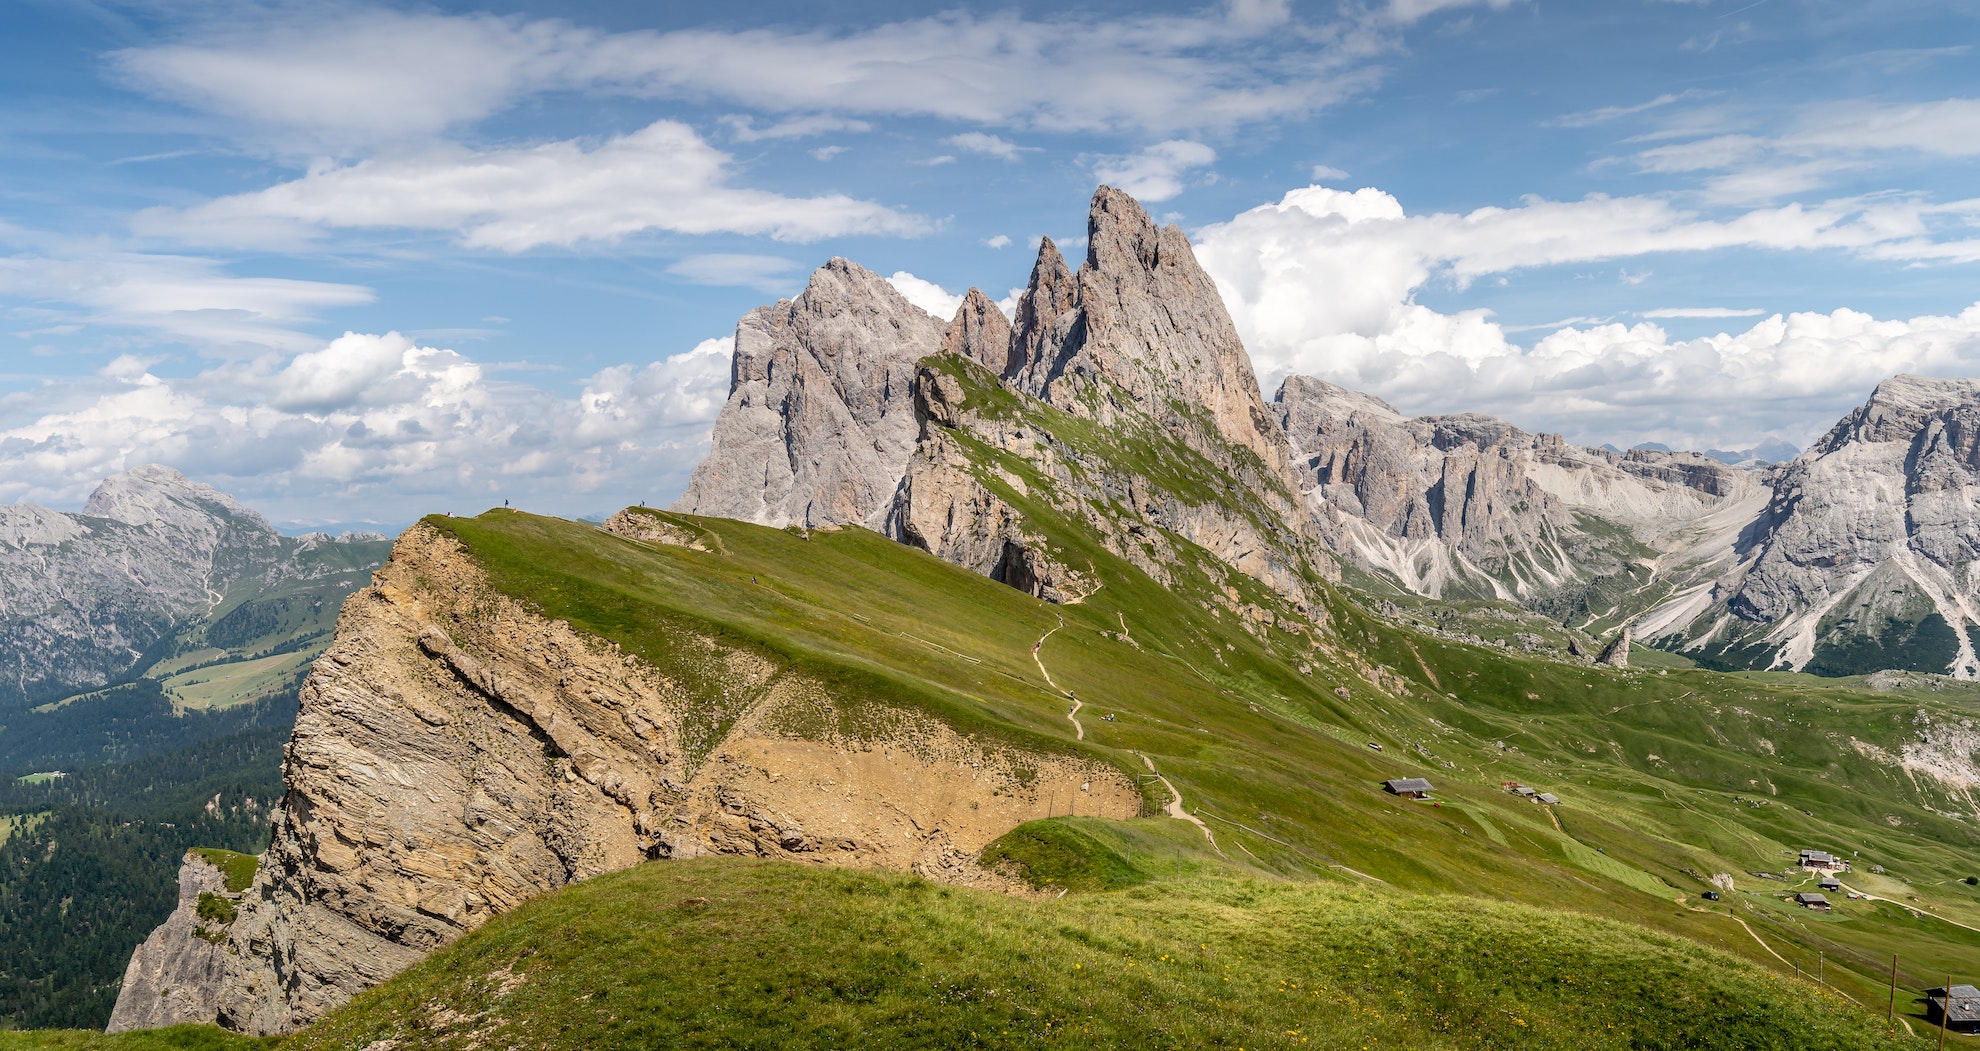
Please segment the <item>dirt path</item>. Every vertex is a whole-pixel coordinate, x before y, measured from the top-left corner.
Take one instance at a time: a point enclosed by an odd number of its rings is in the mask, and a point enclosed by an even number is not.
[[[1165,807],[1165,813],[1173,818],[1189,822],[1197,826],[1220,857],[1225,856],[1208,825],[1184,808],[1179,790],[1164,776],[1157,772],[1152,759],[1142,753],[1137,752],[1150,772],[1154,774],[1170,792],[1172,798]]]
[[[1053,690],[1065,693],[1073,702],[1067,717],[1076,730],[1076,740],[1084,740],[1084,727],[1076,715],[1084,705],[1076,696],[1059,688],[1042,661],[1041,650],[1043,645],[1050,636],[1065,627],[1063,617],[1060,615],[1058,626],[1050,629],[1043,634],[1038,643],[1034,645],[1032,652],[1035,662],[1046,682]]]
[[[1907,902],[1881,897],[1863,892],[1857,891],[1864,900],[1875,901],[1886,901],[1919,914],[1924,915],[1948,924],[1979,933],[1980,929],[1929,911]],[[1856,890],[1844,883],[1843,887],[1847,892]]]

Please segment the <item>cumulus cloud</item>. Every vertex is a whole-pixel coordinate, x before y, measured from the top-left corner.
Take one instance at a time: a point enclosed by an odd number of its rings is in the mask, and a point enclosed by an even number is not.
[[[1883,321],[1852,310],[1771,316],[1740,332],[1680,341],[1649,321],[1628,325],[1579,320],[1525,348],[1483,310],[1443,314],[1415,302],[1416,291],[1431,281],[1461,282],[1526,267],[1725,247],[1828,248],[1878,255],[1930,243],[1919,224],[1864,204],[1758,210],[1722,220],[1703,219],[1646,199],[1529,200],[1518,208],[1409,216],[1392,196],[1373,189],[1345,192],[1313,186],[1198,232],[1198,256],[1215,279],[1268,389],[1289,372],[1305,373],[1380,395],[1408,412],[1486,411],[1587,442],[1660,440],[1676,446],[1723,446],[1774,431],[1805,441],[1863,398],[1884,376],[1905,371],[1943,375],[1980,373],[1980,305],[1956,315]],[[1674,308],[1664,317],[1748,317],[1744,308]]]
[[[1371,59],[1392,42],[1384,34],[1452,0],[1398,0],[1387,12],[1320,25],[1293,25],[1284,0],[1236,0],[1224,11],[1104,19],[1066,15],[1047,19],[956,11],[844,31],[775,29],[602,32],[558,20],[405,12],[373,7],[290,7],[203,32],[193,40],[116,52],[112,67],[141,89],[310,143],[347,148],[418,140],[488,117],[535,93],[571,90],[638,97],[716,99],[762,112],[804,115],[908,115],[1065,133],[1226,128],[1249,122],[1307,114],[1359,92],[1380,75]]]
[[[539,145],[481,150],[445,145],[416,155],[376,158],[345,165],[318,164],[301,178],[184,209],[150,209],[137,216],[138,232],[200,243],[261,245],[291,243],[331,228],[398,228],[453,232],[466,246],[516,252],[540,246],[611,240],[648,230],[689,234],[740,233],[798,242],[856,233],[914,236],[930,228],[925,218],[839,194],[798,198],[730,185],[729,158],[684,124],[664,120],[590,146],[576,138]]]
[[[1217,154],[1209,146],[1191,140],[1168,140],[1128,155],[1097,158],[1094,164],[1095,175],[1101,182],[1110,184],[1146,202],[1156,202],[1170,199],[1182,193],[1185,175],[1214,163]]]
[[[492,378],[488,367],[454,351],[419,345],[397,334],[351,334],[299,354],[223,364],[182,379],[159,375],[140,360],[121,358],[94,376],[60,382],[36,394],[43,411],[0,430],[0,501],[30,500],[72,507],[101,476],[145,462],[163,462],[241,495],[279,520],[322,520],[355,505],[383,521],[400,521],[435,510],[474,511],[510,496],[525,506],[566,514],[605,509],[646,498],[660,501],[681,487],[727,394],[732,339],[713,339],[644,367],[618,366],[593,374],[574,398]]]
[[[1011,238],[1007,235],[999,234],[986,239],[982,242],[985,246],[995,249],[1000,249],[1009,246],[1012,242]]]
[[[946,323],[953,318],[965,298],[963,294],[952,293],[938,285],[904,271],[897,271],[887,279],[909,302]]]
[[[735,141],[749,142],[807,137],[836,132],[865,132],[871,130],[871,125],[864,121],[821,115],[795,117],[757,128],[754,117],[746,115],[729,115],[720,120]]]

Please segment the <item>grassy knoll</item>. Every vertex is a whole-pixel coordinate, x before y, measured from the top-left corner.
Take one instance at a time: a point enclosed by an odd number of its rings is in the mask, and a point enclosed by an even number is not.
[[[354,1048],[385,1038],[402,1047],[672,1048],[805,1047],[920,1048],[1575,1048],[1875,1048],[1899,1046],[1881,1024],[1831,996],[1679,940],[1585,917],[1449,896],[1396,895],[1338,886],[1256,881],[1206,873],[1118,891],[1034,901],[937,885],[909,876],[724,859],[643,865],[544,897],[498,920],[289,1040],[288,1049]]]
[[[214,847],[196,847],[193,851],[223,873],[225,890],[237,894],[243,892],[250,886],[257,872],[260,860],[259,855],[244,853]]]

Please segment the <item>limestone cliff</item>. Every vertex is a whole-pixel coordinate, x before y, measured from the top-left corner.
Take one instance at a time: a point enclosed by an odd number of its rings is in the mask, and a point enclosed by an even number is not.
[[[884,278],[837,257],[814,273],[803,294],[746,314],[736,331],[730,395],[717,420],[709,450],[674,509],[774,525],[880,524],[917,436],[910,394],[916,361],[942,349],[944,325],[902,297]]]
[[[1573,606],[1582,617],[1624,619],[1678,583],[1708,578],[1731,563],[1734,542],[1766,500],[1759,477],[1696,454],[1635,451],[1623,454],[1571,445],[1558,436],[1530,434],[1496,418],[1476,414],[1407,418],[1380,399],[1295,375],[1283,383],[1272,405],[1286,429],[1300,486],[1328,542],[1362,566],[1411,591],[1436,597],[1488,597]],[[1621,580],[1622,593],[1596,586],[1607,578]]]
[[[674,640],[693,681],[671,676],[499,593],[453,539],[422,524],[404,534],[372,584],[346,602],[334,643],[309,676],[284,767],[288,788],[268,850],[224,945],[227,973],[211,1000],[171,1008],[256,1034],[291,1031],[532,895],[645,860],[723,853],[771,856],[821,864],[887,866],[963,883],[1001,883],[971,860],[985,843],[1076,792],[1094,814],[1133,816],[1141,800],[1131,779],[1093,760],[984,746],[927,717],[902,711],[868,737],[848,738],[834,717],[834,690],[749,649],[683,629]],[[158,1017],[164,1008],[144,1002],[142,983],[130,993],[136,1018]],[[641,542],[682,543],[683,537],[648,534]]]
[[[236,901],[240,895],[228,892],[224,874],[195,851],[185,854],[179,873],[179,900],[173,912],[133,953],[106,1031],[114,1033],[186,1023],[210,1023],[216,1021],[218,997],[228,976],[229,957],[220,942],[226,926],[220,919],[199,916],[200,899]]]
[[[1866,403],[1843,419],[1820,441],[1773,476],[1769,501],[1741,546],[1739,563],[1713,584],[1662,608],[1650,622],[1657,634],[1682,642],[1687,650],[1744,663],[1849,674],[1892,668],[1980,677],[1980,573],[1980,381],[1899,376],[1881,383]]]
[[[1044,240],[1028,287],[1019,302],[1010,358],[1003,374],[1019,388],[1063,410],[1109,423],[1120,408],[1151,414],[1192,447],[1274,499],[1271,482],[1291,491],[1283,434],[1265,407],[1251,363],[1213,281],[1197,262],[1186,236],[1175,224],[1158,230],[1138,202],[1119,190],[1103,186],[1095,192],[1089,208],[1087,258],[1076,274],[1069,274],[1054,244]]]

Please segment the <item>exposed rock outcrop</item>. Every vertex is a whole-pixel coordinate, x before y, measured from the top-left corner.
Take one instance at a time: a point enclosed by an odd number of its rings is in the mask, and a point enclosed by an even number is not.
[[[216,1020],[218,999],[228,977],[229,958],[221,943],[224,924],[198,915],[201,897],[236,902],[241,895],[227,892],[224,874],[195,851],[185,854],[179,873],[179,900],[173,912],[133,953],[106,1031],[115,1033],[187,1023],[211,1023]]]
[[[1275,482],[1291,493],[1283,433],[1265,407],[1250,361],[1213,281],[1198,263],[1180,227],[1157,228],[1137,201],[1119,190],[1103,186],[1096,191],[1089,209],[1087,258],[1074,276],[1049,240],[1043,242],[1029,285],[1019,301],[1008,376],[1018,388],[1066,411],[1108,422],[1114,409],[1129,408],[1149,414],[1211,460],[1260,484]],[[1234,448],[1248,451],[1252,459],[1233,455]]]
[[[1439,597],[1496,597],[1534,602],[1581,596],[1596,580],[1628,572],[1649,550],[1660,561],[1649,582],[1659,587],[1721,571],[1731,561],[1733,542],[1765,501],[1765,489],[1754,475],[1695,454],[1635,451],[1625,454],[1571,445],[1556,435],[1532,435],[1494,417],[1472,414],[1409,419],[1378,398],[1297,375],[1284,381],[1272,404],[1286,430],[1301,488],[1331,546],[1414,592]],[[1598,616],[1612,611],[1596,606],[1585,611]]]
[[[1888,667],[1980,677],[1976,637],[1980,633],[1980,381],[1899,376],[1880,384],[1867,403],[1839,422],[1824,438],[1774,476],[1770,501],[1740,548],[1740,564],[1720,578],[1713,589],[1658,612],[1660,632],[1688,640],[1687,650],[1747,654],[1758,664],[1848,674]]]
[[[943,351],[968,357],[1001,377],[1010,366],[1012,351],[1012,327],[994,302],[977,288],[971,286],[949,326],[943,344]]]
[[[1596,659],[1596,665],[1619,669],[1628,669],[1631,644],[1631,629],[1626,623],[1619,631],[1614,639],[1607,645]]]
[[[1003,885],[971,860],[985,843],[1075,792],[1094,815],[1133,816],[1141,800],[1131,779],[1095,760],[984,746],[925,716],[903,711],[876,722],[871,737],[847,738],[832,690],[751,649],[683,630],[671,650],[682,665],[668,674],[501,595],[452,538],[422,524],[402,535],[388,564],[345,606],[334,643],[309,676],[285,766],[288,790],[266,855],[226,939],[226,975],[210,1002],[182,1006],[254,1034],[290,1031],[534,894],[648,859],[729,853],[909,869],[952,882]]]
[[[814,273],[803,294],[746,314],[736,331],[730,395],[716,422],[709,451],[674,510],[780,526],[795,524],[811,527],[852,523],[879,528],[918,434],[911,396],[916,361],[942,350],[944,325],[908,301],[882,277],[836,257]]]

